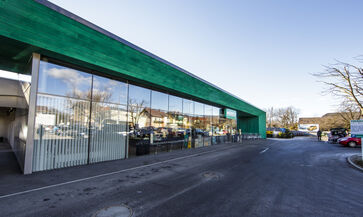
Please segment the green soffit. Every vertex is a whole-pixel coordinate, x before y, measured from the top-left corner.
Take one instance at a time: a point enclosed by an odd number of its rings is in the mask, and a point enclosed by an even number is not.
[[[146,84],[154,84],[174,93],[178,93],[218,105],[237,110],[251,115],[258,116],[265,114],[265,112],[244,101],[237,98],[189,74],[185,73],[177,68],[163,62],[132,47],[58,12],[34,0],[0,0],[0,36],[15,40],[36,48],[42,51],[53,53],[85,63],[88,68],[95,69],[90,66],[95,66],[99,69],[105,69],[100,72],[115,76],[131,79]],[[40,1],[44,3],[50,3],[45,1]]]

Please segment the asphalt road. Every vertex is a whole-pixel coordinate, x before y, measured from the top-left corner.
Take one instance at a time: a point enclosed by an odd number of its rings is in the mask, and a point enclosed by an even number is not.
[[[133,209],[133,216],[161,217],[198,216],[328,216],[363,216],[363,173],[349,166],[346,161],[346,157],[353,153],[359,153],[360,149],[345,148],[340,146],[317,141],[312,138],[298,138],[291,140],[277,140],[254,141],[247,144],[231,144],[204,148],[193,151],[181,151],[175,153],[176,161],[169,158],[164,162],[156,161],[147,156],[134,160],[144,163],[135,169],[129,169],[109,175],[68,184],[64,184],[17,195],[0,198],[0,216],[92,216],[102,208],[124,204]],[[39,182],[49,186],[44,177],[71,170],[58,170],[60,171],[31,175],[35,177],[40,175],[44,180],[38,178],[33,181],[39,187]],[[12,188],[6,195],[17,192],[17,188]],[[169,154],[163,154],[156,158],[165,158]],[[126,165],[131,162],[126,161],[121,162]],[[87,167],[82,167],[83,171],[87,171]],[[60,178],[58,183],[63,183]]]

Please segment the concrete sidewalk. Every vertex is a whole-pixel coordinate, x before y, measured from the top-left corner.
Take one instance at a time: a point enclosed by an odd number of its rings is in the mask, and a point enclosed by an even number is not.
[[[17,175],[22,173],[14,153],[13,152],[9,144],[5,142],[1,142],[0,145],[0,182],[5,178],[9,176]]]
[[[229,143],[216,145],[193,149],[179,150],[174,150],[171,152],[165,152],[154,155],[150,155],[140,156],[122,160],[118,160],[98,163],[48,171],[34,173],[30,175],[23,175],[16,163],[15,155],[10,152],[6,152],[7,158],[2,163],[0,167],[0,199],[5,195],[9,195],[20,192],[28,191],[32,191],[33,189],[42,188],[69,182],[76,182],[94,178],[98,176],[106,176],[113,173],[117,173],[134,168],[140,168],[149,165],[153,165],[176,159],[185,158],[189,156],[196,156],[200,154],[214,152],[236,146],[236,147],[254,144],[264,144],[266,140],[247,140],[242,143]],[[12,165],[6,168],[6,161],[7,161]]]

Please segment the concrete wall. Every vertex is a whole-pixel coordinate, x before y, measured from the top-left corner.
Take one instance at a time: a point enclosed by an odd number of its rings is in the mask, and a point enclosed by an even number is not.
[[[1,110],[0,113],[0,137],[6,138],[7,140],[8,136],[8,128],[11,121],[11,118],[10,117],[5,110]]]
[[[28,130],[27,126],[28,122],[28,113],[27,109],[17,109],[11,115],[13,116],[13,120],[9,123],[8,128],[8,133],[7,137],[12,149],[15,154],[17,158],[18,162],[22,169],[24,168],[24,164],[26,145],[27,130]]]
[[[17,108],[23,108],[23,109],[27,108],[28,104],[27,99],[29,93],[30,85],[29,83],[16,80],[13,80],[4,78],[0,78],[0,107]],[[27,97],[24,97],[26,93]]]

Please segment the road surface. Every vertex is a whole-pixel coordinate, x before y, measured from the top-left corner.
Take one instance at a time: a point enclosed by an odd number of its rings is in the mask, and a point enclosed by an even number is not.
[[[132,216],[158,217],[233,216],[331,216],[363,216],[363,173],[349,166],[346,161],[346,157],[354,153],[359,153],[361,149],[352,149],[317,141],[313,138],[296,138],[294,139],[271,139],[259,141],[250,141],[243,144],[231,144],[202,148],[198,150],[175,152],[173,158],[168,158],[169,153],[156,156],[147,156],[132,160],[114,161],[113,164],[135,165],[118,170],[110,174],[109,166],[105,167],[104,176],[85,178],[86,171],[93,168],[92,166],[34,174],[26,177],[27,181],[24,185],[5,190],[0,188],[0,216],[92,216],[103,208],[124,205],[132,209]],[[79,170],[83,177],[68,177],[72,170]],[[102,164],[97,164],[98,172],[89,176],[102,174]],[[51,179],[52,183],[46,182],[47,175],[53,177],[58,175],[59,179]],[[67,177],[67,181],[60,178]]]

